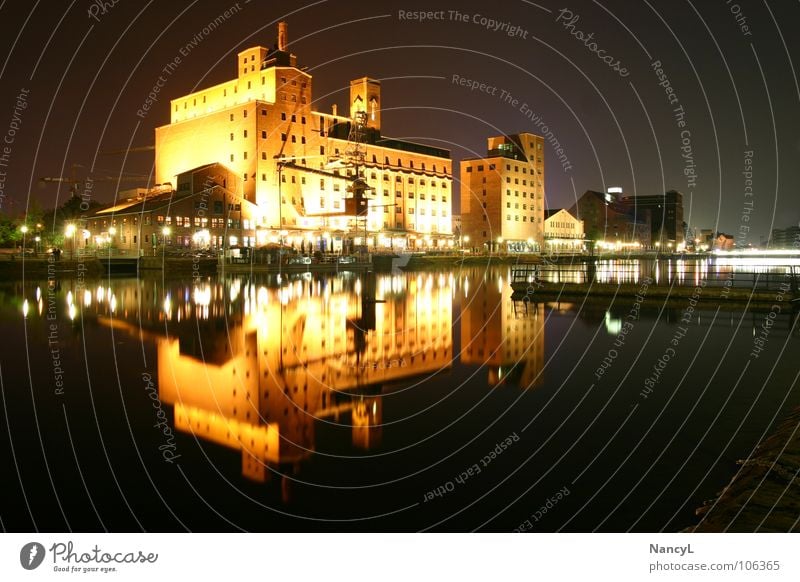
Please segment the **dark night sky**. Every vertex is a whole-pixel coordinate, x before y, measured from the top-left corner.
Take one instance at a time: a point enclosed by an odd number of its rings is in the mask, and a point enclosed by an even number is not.
[[[93,2],[52,3],[11,0],[0,3],[3,27],[0,77],[0,133],[9,128],[20,89],[30,90],[9,155],[3,210],[24,213],[29,193],[47,207],[64,198],[67,188],[38,184],[38,177],[68,175],[72,163],[95,168],[95,175],[151,172],[153,152],[124,156],[98,153],[153,143],[153,128],[168,121],[168,99],[235,77],[234,53],[253,44],[273,46],[277,20],[288,19],[291,49],[314,76],[316,108],[327,112],[335,101],[344,112],[349,79],[367,75],[383,80],[383,133],[451,148],[454,160],[485,153],[485,138],[496,133],[541,132],[520,110],[523,102],[545,122],[564,148],[572,168],[564,172],[551,147],[546,153],[546,192],[549,207],[569,206],[584,190],[620,186],[629,194],[656,194],[672,188],[684,192],[686,216],[690,226],[738,233],[746,200],[754,202],[749,241],[756,243],[773,228],[800,222],[800,98],[794,66],[800,66],[800,40],[793,29],[800,20],[800,3],[710,0],[586,1],[430,2],[239,2],[240,11],[203,40],[169,77],[160,102],[143,121],[136,114],[164,66],[211,21],[236,2],[226,0],[177,3],[120,1],[95,21],[87,15]],[[684,174],[680,128],[650,63],[659,59],[684,111],[698,181],[691,189]],[[556,20],[562,7],[580,17],[573,29],[593,34],[596,43],[630,72],[626,78],[613,71]],[[421,22],[400,19],[399,10],[444,10],[444,20]],[[525,33],[514,37],[472,21],[476,14],[518,27]],[[453,74],[498,87],[497,95],[467,89],[452,82]],[[753,150],[753,198],[744,198],[745,150]],[[111,201],[117,184],[100,181],[94,190],[98,201]],[[516,107],[499,99],[503,88],[520,101]],[[752,33],[744,35],[732,11],[738,10]],[[450,19],[449,9],[468,15],[468,23]]]

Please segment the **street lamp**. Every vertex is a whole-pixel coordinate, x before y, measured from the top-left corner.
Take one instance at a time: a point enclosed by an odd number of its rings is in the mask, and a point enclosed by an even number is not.
[[[71,223],[66,226],[65,233],[68,240],[72,240],[74,236],[76,231],[76,226]],[[70,243],[70,257],[72,257],[74,250],[74,241]]]

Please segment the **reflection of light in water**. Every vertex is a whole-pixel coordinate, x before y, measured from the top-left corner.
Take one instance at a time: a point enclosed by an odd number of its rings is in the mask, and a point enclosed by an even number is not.
[[[620,333],[622,326],[622,319],[612,318],[610,311],[606,311],[604,320],[606,331],[611,335],[616,335]]]
[[[96,297],[98,302],[102,302],[104,300],[105,294],[104,288],[102,286],[98,286],[96,293]]]
[[[84,306],[86,307],[90,307],[92,298],[91,292],[87,289],[88,290],[84,290]]]
[[[196,305],[207,307],[211,301],[211,290],[208,285],[202,289],[195,287],[193,294],[194,301]]]
[[[41,291],[40,287],[37,286],[36,290],[35,295],[37,302],[41,299]]]
[[[42,315],[43,309],[43,300],[40,298],[38,301],[38,314],[41,315]]]
[[[658,284],[660,283],[660,263],[656,261],[655,270],[655,283]]]
[[[76,306],[72,303],[70,303],[68,309],[68,313],[70,320],[74,320],[76,316],[77,311]]]
[[[29,310],[29,304],[27,299],[26,298],[23,302],[22,307],[23,317],[27,317]]]
[[[260,286],[257,291],[256,299],[258,308],[266,308],[269,300],[269,294],[265,286]]]
[[[116,311],[117,304],[117,300],[115,295],[111,295],[110,305],[111,311],[112,313]]]
[[[171,313],[172,305],[171,298],[169,294],[167,294],[164,300],[163,305],[163,310],[166,315],[168,319],[171,319]]]
[[[229,295],[230,299],[230,302],[234,302],[238,298],[241,288],[241,282],[238,278],[231,283]]]
[[[362,288],[361,281],[361,280],[360,278],[356,280],[355,287],[355,294],[360,296]]]
[[[503,291],[503,282],[504,284],[503,278],[501,275],[498,279],[498,292],[502,293]]]
[[[464,291],[465,297],[468,297],[469,295],[469,278],[465,278],[464,285]]]
[[[73,296],[72,291],[68,291],[66,299],[68,305],[72,304],[73,302]]]

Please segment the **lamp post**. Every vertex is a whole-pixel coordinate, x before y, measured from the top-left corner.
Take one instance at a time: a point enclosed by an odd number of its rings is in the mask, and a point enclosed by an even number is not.
[[[162,238],[162,250],[165,251],[168,243],[168,237],[170,236],[171,232],[171,228],[167,226],[163,226],[161,230]]]
[[[71,223],[66,226],[65,235],[68,241],[73,241],[70,244],[70,258],[74,257],[73,256],[74,250],[74,243],[73,238],[75,234],[76,230],[76,226]]]
[[[22,252],[24,255],[26,244],[26,236],[28,232],[29,229],[28,229],[27,225],[23,224],[20,228],[20,232],[22,233],[22,242],[21,249],[22,247]]]

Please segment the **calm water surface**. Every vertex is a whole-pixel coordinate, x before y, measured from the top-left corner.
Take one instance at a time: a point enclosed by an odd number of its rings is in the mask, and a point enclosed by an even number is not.
[[[64,273],[53,279],[0,285],[0,313],[4,451],[8,450],[1,518],[8,530],[168,531],[199,530],[314,531],[513,530],[528,519],[534,531],[675,531],[695,523],[694,510],[726,485],[743,457],[800,401],[796,387],[798,338],[790,302],[778,301],[779,310],[754,311],[743,305],[689,308],[689,299],[668,303],[629,298],[530,302],[512,298],[507,268],[476,268],[447,272],[223,277],[198,280],[152,277],[79,281]]]

